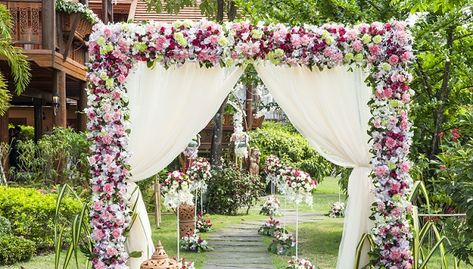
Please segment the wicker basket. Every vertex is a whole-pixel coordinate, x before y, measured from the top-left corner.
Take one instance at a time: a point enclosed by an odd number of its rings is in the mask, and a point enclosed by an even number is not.
[[[160,241],[158,241],[158,245],[156,246],[156,250],[150,259],[145,261],[141,264],[140,269],[176,269],[180,268],[177,261],[173,259],[169,259]]]

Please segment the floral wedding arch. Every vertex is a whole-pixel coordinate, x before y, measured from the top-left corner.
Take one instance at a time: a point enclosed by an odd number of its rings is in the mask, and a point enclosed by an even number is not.
[[[91,165],[93,204],[90,215],[94,245],[93,268],[128,268],[124,232],[131,222],[131,213],[126,199],[127,181],[131,176],[128,147],[130,129],[128,100],[126,81],[137,63],[146,62],[149,68],[158,65],[168,67],[180,66],[190,62],[198,63],[202,68],[228,67],[265,61],[275,66],[295,67],[300,66],[321,70],[339,66],[360,67],[368,72],[367,83],[373,90],[369,104],[371,115],[368,132],[371,138],[371,176],[374,187],[375,200],[371,209],[374,226],[371,230],[376,246],[371,256],[375,268],[411,268],[413,261],[410,250],[411,232],[408,219],[412,208],[407,198],[411,183],[408,157],[411,135],[408,117],[409,103],[412,92],[408,85],[412,78],[408,71],[408,65],[412,59],[411,38],[404,22],[361,24],[352,28],[334,24],[315,26],[291,27],[280,24],[250,24],[246,22],[221,25],[204,20],[196,23],[178,22],[171,24],[150,22],[145,24],[121,23],[95,26],[89,42],[90,62],[88,66],[88,120],[89,139],[93,141],[92,156],[88,159]]]

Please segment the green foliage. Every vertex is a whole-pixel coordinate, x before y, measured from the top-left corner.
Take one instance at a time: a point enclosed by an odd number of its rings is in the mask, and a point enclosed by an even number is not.
[[[19,154],[18,161],[18,167],[14,174],[17,181],[28,184],[53,185],[66,180],[75,186],[79,185],[84,187],[88,187],[89,169],[87,158],[89,154],[89,149],[90,143],[87,139],[85,133],[76,132],[72,129],[64,128],[54,128],[51,134],[43,136],[37,143],[31,140],[23,140],[18,143],[18,150]]]
[[[84,4],[76,2],[70,1],[61,0],[57,0],[56,3],[56,10],[59,11],[69,14],[79,13],[83,18],[85,20],[91,24],[95,24],[99,22],[100,22],[100,20],[94,12],[86,6]]]
[[[268,122],[264,122],[262,128],[260,128],[250,132],[250,143],[252,147],[256,147],[260,150],[261,156],[261,162],[260,167],[264,167],[264,163],[268,155],[273,154],[277,155],[283,163],[308,172],[311,176],[318,179],[319,181],[330,174],[335,168],[335,166],[326,160],[316,152],[305,138],[295,130],[293,126],[280,123]]]
[[[11,222],[14,235],[22,236],[35,242],[39,252],[40,251],[53,249],[54,241],[54,224],[56,205],[56,194],[44,194],[37,190],[32,188],[24,188],[0,187],[0,215],[6,216]],[[68,223],[72,220],[74,215],[80,212],[81,206],[79,201],[69,198],[65,198],[62,206],[60,210],[62,223]],[[67,234],[71,231],[66,229],[63,233]]]
[[[3,4],[0,4],[0,58],[5,59],[10,67],[10,74],[14,83],[16,92],[18,95],[23,92],[30,81],[31,76],[30,71],[30,66],[26,56],[22,54],[22,49],[13,46],[11,33],[12,25],[11,17],[7,7]],[[4,74],[0,73],[0,117],[4,114],[8,108],[11,96],[7,86],[7,81]]]
[[[7,265],[15,263],[21,261],[25,261],[30,259],[33,255],[35,251],[35,243],[29,240],[11,235],[0,235],[0,265]]]
[[[10,235],[12,232],[11,225],[10,221],[6,218],[0,215],[0,236],[6,235]]]
[[[252,205],[256,204],[258,197],[260,197],[264,189],[264,185],[259,177],[252,177],[245,172],[237,168],[234,165],[225,163],[222,168],[216,168],[212,170],[212,178],[208,181],[207,200],[206,202],[208,210],[212,213],[231,215],[237,214],[240,208],[246,208],[248,215],[248,211]]]

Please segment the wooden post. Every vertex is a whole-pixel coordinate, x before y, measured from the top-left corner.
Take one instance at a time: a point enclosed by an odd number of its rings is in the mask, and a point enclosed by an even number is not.
[[[84,110],[87,106],[87,94],[85,88],[87,83],[83,82],[82,83],[78,102],[77,103],[77,114],[78,130],[81,131],[85,131],[87,128],[87,117],[84,112]]]
[[[54,85],[53,86],[53,95],[58,96],[59,98],[59,107],[54,118],[54,127],[67,127],[67,118],[66,95],[66,76],[64,71],[54,70],[53,81]]]
[[[51,50],[55,50],[56,34],[55,36],[56,30],[56,17],[55,0],[43,0],[42,3],[42,45],[43,49]]]
[[[250,83],[249,83],[246,88],[246,119],[247,125],[246,123],[247,129],[247,131],[250,131],[252,129],[253,119],[253,85]]]
[[[9,122],[8,113],[8,109],[5,114],[2,116],[0,116],[0,142],[9,143],[9,131],[8,126]]]
[[[34,138],[36,142],[42,137],[43,131],[43,127],[42,123],[43,119],[43,100],[39,98],[34,98]]]
[[[155,204],[155,219],[157,228],[161,227],[160,226],[161,220],[161,208],[160,195],[161,197],[160,189],[160,185],[159,181],[158,176],[155,176],[154,192]]]

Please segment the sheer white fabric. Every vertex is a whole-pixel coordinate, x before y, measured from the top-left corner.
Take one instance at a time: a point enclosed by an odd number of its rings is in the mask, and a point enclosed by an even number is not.
[[[370,146],[368,142],[369,138],[367,133],[370,114],[369,108],[367,104],[370,99],[372,90],[364,83],[365,78],[361,70],[350,71],[345,67],[338,67],[321,71],[312,71],[305,67],[281,67],[266,63],[256,66],[257,72],[279,105],[294,125],[299,131],[324,158],[338,165],[354,168],[349,178],[348,191],[349,196],[347,204],[342,240],[340,244],[337,268],[342,269],[353,268],[356,247],[362,234],[370,231],[371,223],[369,219],[370,207],[374,198],[370,191],[372,184],[369,177],[371,156],[369,152]],[[366,263],[368,259],[365,251],[362,263]]]
[[[142,180],[154,175],[166,166],[183,151],[188,143],[211,119],[216,112],[243,72],[242,68],[225,68],[216,67],[210,68],[200,67],[195,63],[187,63],[180,67],[166,69],[159,65],[150,70],[145,63],[138,63],[135,71],[128,77],[126,82],[129,99],[131,129],[129,149],[132,178],[128,193],[131,203],[136,202],[137,218],[132,227],[126,244],[128,251],[142,251],[142,258],[129,258],[129,265],[131,269],[136,269],[140,267],[141,262],[150,257],[154,250],[151,234],[151,229],[145,206],[139,190],[132,193],[136,186],[134,182]]]

